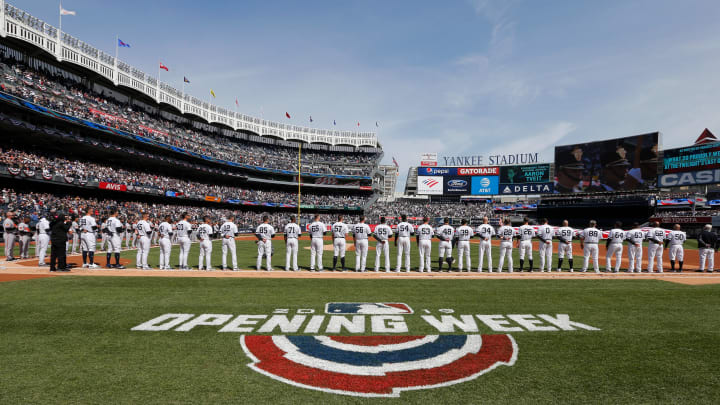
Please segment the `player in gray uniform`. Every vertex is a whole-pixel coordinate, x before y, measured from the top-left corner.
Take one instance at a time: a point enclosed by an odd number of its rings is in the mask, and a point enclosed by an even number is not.
[[[410,247],[411,249],[410,237],[414,232],[414,228],[411,224],[407,222],[407,215],[403,214],[401,217],[401,221],[397,226],[397,232],[395,235],[395,246],[397,250],[396,272],[400,272],[402,265],[402,259],[404,254],[406,268],[406,272],[410,272],[411,263],[410,262]]]
[[[298,240],[301,234],[301,230],[298,224],[295,216],[290,216],[290,222],[284,227],[284,238],[286,245],[286,262],[285,271],[290,271],[291,263],[293,271],[299,271],[297,260],[298,248]],[[343,250],[343,269],[344,267],[344,248]],[[334,262],[338,259],[336,255]],[[339,219],[342,220],[342,215]]]
[[[106,222],[106,228],[105,230],[108,234],[109,247],[106,256],[106,265],[108,268],[125,269],[120,263],[120,255],[122,244],[122,235],[125,229],[123,224],[117,217],[119,211],[115,208],[110,210],[110,215]],[[111,264],[111,258],[113,254],[115,259],[115,265]]]
[[[20,242],[19,244],[20,250],[20,259],[29,259],[29,249],[33,234],[31,230],[29,225],[30,221],[30,217],[25,217],[18,225],[18,234]],[[40,266],[46,266],[47,264],[43,262],[38,264]]]
[[[573,259],[572,240],[575,235],[574,229],[568,226],[569,224],[567,220],[563,220],[562,227],[557,230],[557,236],[559,241],[558,254],[558,260],[557,271],[561,273],[564,257],[567,255],[569,267],[569,272],[574,272],[573,263]]]
[[[365,216],[360,216],[360,222],[352,226],[353,239],[354,243],[356,258],[355,272],[366,272],[366,262],[368,251],[368,239],[371,233],[370,227],[365,222]]]
[[[671,271],[676,272],[682,272],[683,267],[684,249],[683,245],[687,238],[686,233],[681,231],[681,227],[679,224],[675,224],[673,229],[667,236],[665,243],[667,248],[669,244],[669,258],[671,266]],[[678,262],[678,269],[675,268],[676,258]]]
[[[162,270],[171,270],[170,259],[172,243],[171,242],[171,238],[173,231],[172,219],[168,214],[161,223],[157,226],[158,242],[160,247],[159,262],[159,268]]]
[[[598,245],[601,235],[600,231],[596,228],[596,220],[590,220],[588,228],[584,229],[581,238],[581,247],[583,248],[584,256],[584,264],[582,269],[582,273],[586,272],[588,267],[591,256],[593,260],[593,266],[595,273],[600,273],[599,266],[599,260],[598,253],[599,255]]]
[[[3,222],[3,227],[4,233],[3,237],[5,250],[5,255],[6,261],[11,261],[16,260],[14,257],[13,252],[16,239],[17,227],[13,218],[14,214],[11,210],[6,213],[6,217]]]
[[[448,271],[452,271],[452,264],[454,260],[452,253],[452,244],[455,234],[455,229],[450,224],[450,218],[445,218],[442,226],[438,227],[436,235],[440,240],[439,245],[439,255],[438,260],[439,266],[438,271],[442,271],[443,263],[445,260],[448,264]]]
[[[323,271],[323,263],[322,258],[324,250],[324,236],[326,231],[326,227],[324,223],[320,221],[320,215],[314,215],[314,221],[309,225],[308,230],[311,237],[311,248],[310,267],[310,271],[316,271],[316,263],[317,265],[317,270]]]
[[[391,228],[386,223],[386,217],[380,217],[380,224],[376,226],[373,236],[377,241],[376,249],[375,272],[378,272],[380,267],[380,257],[384,255],[386,272],[390,272],[389,244],[389,240],[392,236],[393,233]]]
[[[486,215],[483,219],[483,223],[477,228],[476,235],[478,235],[480,239],[479,248],[479,259],[478,272],[482,272],[483,262],[484,257],[487,257],[488,272],[493,272],[492,250],[491,245],[491,240],[495,233],[495,229],[488,223],[489,221]]]
[[[331,229],[333,238],[333,248],[334,252],[333,259],[333,265],[332,270],[335,271],[338,259],[340,258],[343,273],[346,271],[345,257],[346,251],[346,236],[349,232],[349,228],[343,221],[343,216],[339,214],[337,222],[333,224]]]
[[[45,259],[50,240],[50,225],[48,220],[43,216],[36,225],[37,232],[36,245],[36,254],[38,258],[38,266],[45,266],[46,264]]]
[[[70,254],[78,254],[79,245],[80,237],[79,226],[77,218],[74,214],[72,217],[71,230],[70,235],[71,233],[70,241],[68,244],[68,250]]]
[[[460,227],[456,231],[456,235],[458,247],[458,259],[459,265],[458,269],[461,273],[464,269],[464,264],[467,263],[467,268],[468,272],[472,271],[470,245],[470,240],[474,234],[473,229],[467,225],[468,223],[467,219],[462,219]]]
[[[178,242],[180,246],[179,261],[179,268],[182,270],[189,270],[188,259],[189,252],[191,244],[191,241],[189,236],[191,231],[191,225],[188,221],[189,217],[189,213],[183,213],[180,221],[176,225],[176,229],[178,236]]]
[[[622,225],[621,221],[617,221],[613,229],[610,230],[609,235],[606,241],[606,272],[611,272],[618,273],[621,265],[622,254],[623,250],[623,243],[626,238],[626,232],[621,229]],[[611,260],[614,255],[616,261],[614,270],[612,269]]]
[[[626,238],[629,242],[628,251],[629,262],[628,273],[633,273],[636,269],[639,274],[642,272],[641,264],[642,258],[642,244],[645,238],[645,233],[640,229],[638,223],[634,223],[631,230],[626,232]]]
[[[537,230],[537,236],[540,241],[539,245],[540,263],[540,271],[544,273],[547,266],[547,273],[552,271],[551,267],[553,250],[553,245],[552,240],[555,233],[554,229],[549,225],[547,219],[543,218],[540,225]]]
[[[222,269],[227,270],[227,253],[230,252],[230,254],[233,266],[233,271],[238,271],[237,261],[236,246],[235,238],[239,232],[237,226],[234,222],[236,218],[231,214],[224,223],[220,226],[219,231],[222,241]]]

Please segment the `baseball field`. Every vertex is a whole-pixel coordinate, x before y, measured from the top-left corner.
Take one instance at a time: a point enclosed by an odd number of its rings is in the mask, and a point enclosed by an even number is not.
[[[393,278],[346,279],[338,278],[176,277],[132,276],[112,277],[114,270],[87,271],[0,283],[0,403],[427,403],[716,403],[720,390],[720,284],[688,285],[639,277],[632,279],[601,279],[576,274],[574,279],[484,278],[427,279]],[[47,270],[11,263],[0,271],[0,279],[32,277],[50,275]],[[241,267],[247,269],[254,265],[253,241],[238,241]],[[275,266],[285,261],[282,243],[276,243]],[[301,263],[308,264],[308,241],[301,241]],[[214,264],[219,264],[219,246],[213,250]],[[134,251],[122,253],[132,266]],[[331,266],[331,252],[326,252],[325,267]],[[157,265],[156,247],[149,264]],[[92,272],[110,277],[78,276]],[[197,246],[193,246],[191,261],[196,260]],[[711,283],[718,275],[702,275]]]

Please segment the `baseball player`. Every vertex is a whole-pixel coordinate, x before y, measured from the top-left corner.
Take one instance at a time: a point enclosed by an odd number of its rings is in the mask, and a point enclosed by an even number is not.
[[[159,245],[160,232],[159,231],[159,223],[156,222],[154,217],[153,219],[153,228],[151,236],[151,246]]]
[[[365,216],[360,216],[360,222],[352,227],[353,238],[356,256],[356,261],[355,272],[366,272],[366,262],[368,251],[368,238],[371,233],[370,227],[365,222]]]
[[[95,218],[92,216],[94,212],[92,209],[88,209],[87,214],[80,219],[79,223],[81,234],[81,247],[83,263],[83,268],[98,268],[99,266],[94,263],[94,254],[96,249],[97,239],[96,234],[98,227]]]
[[[464,269],[464,263],[467,262],[467,271],[470,272],[472,268],[471,261],[470,240],[474,235],[473,229],[467,225],[468,223],[467,219],[462,219],[461,226],[457,229],[456,233],[458,241],[459,270],[461,273]]]
[[[203,264],[205,264],[205,270],[209,271],[212,270],[211,258],[212,250],[212,244],[211,237],[213,233],[213,229],[211,219],[208,215],[203,218],[204,223],[197,225],[197,236],[200,241],[200,248],[198,262],[198,269],[203,271]]]
[[[29,225],[30,221],[30,217],[25,217],[18,225],[19,246],[20,250],[20,259],[29,259],[29,249],[33,234],[34,234],[31,230]],[[46,266],[47,264],[43,262],[38,264],[40,266]]]
[[[634,223],[631,230],[626,232],[626,239],[629,243],[628,250],[628,256],[629,260],[628,273],[633,273],[636,269],[639,274],[642,272],[641,266],[642,254],[642,244],[645,238],[645,234],[639,227],[639,223]]]
[[[137,236],[137,244],[136,267],[139,269],[147,270],[151,269],[147,262],[150,246],[150,238],[152,230],[152,225],[149,221],[149,215],[146,211],[141,214],[142,219],[135,224],[135,229]]]
[[[389,241],[393,234],[392,230],[386,223],[386,217],[380,217],[380,224],[376,226],[373,236],[377,240],[376,249],[375,272],[378,272],[380,267],[380,257],[384,255],[386,272],[390,271],[389,245]]]
[[[553,248],[552,240],[555,233],[554,229],[548,224],[548,219],[544,218],[540,220],[541,224],[537,229],[537,236],[540,241],[539,245],[540,263],[540,271],[544,273],[547,264],[547,272],[551,272],[551,268]]]
[[[438,260],[439,266],[438,271],[442,271],[443,262],[447,261],[449,267],[448,271],[452,271],[452,264],[453,260],[452,251],[452,244],[455,234],[455,229],[450,224],[450,219],[446,217],[442,226],[438,227],[436,235],[440,240],[439,245],[439,255]]]
[[[106,245],[108,242],[108,234],[106,230],[107,224],[107,219],[103,217],[100,222],[101,243],[100,244],[99,251],[105,251],[106,249]]]
[[[284,237],[286,245],[286,262],[285,271],[289,271],[291,267],[291,258],[292,260],[292,269],[295,271],[299,271],[297,262],[298,248],[298,240],[301,234],[301,230],[299,226],[296,222],[296,217],[291,215],[290,222],[284,227]],[[344,243],[343,246],[343,257],[342,261],[344,269]],[[334,263],[336,262],[337,256],[335,256]],[[343,219],[341,215],[340,220]]]
[[[601,236],[599,231],[596,227],[596,221],[592,219],[589,223],[589,227],[583,230],[581,237],[581,248],[583,249],[584,257],[584,262],[582,272],[585,273],[588,267],[591,256],[593,260],[593,268],[596,273],[600,273],[599,266],[598,247],[598,243]]]
[[[108,232],[108,236],[109,246],[106,255],[106,266],[110,268],[125,269],[120,263],[120,255],[122,240],[122,234],[125,228],[122,222],[117,217],[119,211],[115,208],[110,210],[110,215],[107,221],[106,232]],[[115,264],[111,265],[111,256],[114,254],[115,260]]]
[[[138,236],[136,232],[135,231],[138,220],[138,218],[134,218],[132,219],[131,230],[132,228],[131,235],[131,244],[132,248],[137,248]]]
[[[80,238],[79,233],[79,226],[76,215],[72,215],[71,232],[71,236],[68,248],[70,254],[78,254],[78,250]]]
[[[272,245],[271,241],[275,234],[275,230],[269,223],[269,217],[266,215],[262,217],[263,223],[257,227],[255,235],[258,240],[258,253],[256,267],[259,272],[261,269],[263,255],[266,259],[266,271],[272,271],[271,261],[272,251]]]
[[[614,224],[614,228],[610,230],[606,243],[606,272],[611,272],[618,273],[620,268],[623,249],[623,243],[626,238],[626,232],[621,229],[622,223],[619,221]],[[614,255],[616,261],[614,271],[612,268],[611,260]]]
[[[512,256],[513,244],[513,239],[515,235],[515,230],[510,226],[511,224],[509,219],[505,219],[502,226],[498,229],[497,235],[500,239],[500,254],[498,272],[502,272],[504,261],[507,256],[508,264],[508,272],[513,273],[513,260]]]
[[[5,252],[6,261],[11,261],[15,260],[13,253],[15,241],[16,237],[17,227],[13,218],[14,214],[11,210],[6,213],[6,217],[3,223],[3,227],[4,233],[3,237]]]
[[[343,222],[343,216],[340,215],[337,222],[332,225],[333,245],[334,254],[333,257],[333,265],[332,270],[335,271],[338,259],[340,258],[343,273],[346,269],[345,261],[346,245],[346,236],[349,231],[349,227]]]
[[[324,248],[324,236],[326,231],[326,227],[324,223],[320,221],[320,214],[315,214],[313,221],[308,228],[311,238],[311,248],[310,267],[310,271],[316,271],[316,263],[318,271],[323,271],[323,263],[322,259]]]
[[[231,260],[233,265],[233,271],[238,271],[235,236],[239,233],[237,226],[234,222],[235,217],[231,214],[224,223],[219,228],[219,233],[222,240],[222,270],[227,270],[227,255],[230,251]]]
[[[161,223],[157,226],[158,242],[160,247],[159,260],[159,268],[162,270],[171,270],[170,260],[171,248],[172,244],[171,241],[171,237],[173,233],[173,227],[171,218],[168,214]]]
[[[665,242],[666,248],[669,244],[669,256],[672,272],[682,272],[683,267],[684,249],[683,245],[687,238],[686,233],[681,231],[681,227],[679,224],[675,224],[672,231],[667,236]],[[678,269],[675,268],[676,258],[678,261]]]
[[[431,240],[434,235],[434,232],[432,228],[429,224],[429,218],[424,216],[423,223],[417,228],[416,237],[420,257],[419,272],[424,272],[426,267],[428,272],[431,272]]]
[[[134,246],[133,238],[134,236],[134,230],[133,223],[131,223],[132,219],[133,218],[128,218],[130,219],[126,219],[125,226],[125,230],[126,248],[129,249]]]
[[[666,238],[665,230],[659,227],[659,222],[652,222],[650,226],[654,227],[646,232],[646,237],[649,241],[648,248],[648,273],[652,273],[655,262],[655,258],[657,257],[657,273],[663,273],[663,265],[662,261],[664,246],[664,242]]]
[[[189,270],[188,261],[189,250],[191,244],[190,237],[191,225],[189,221],[189,213],[183,213],[181,217],[181,221],[176,224],[176,229],[178,236],[178,241],[180,249],[179,258],[179,268],[182,270]]]
[[[414,228],[411,224],[407,222],[407,215],[403,214],[401,217],[401,221],[397,226],[397,232],[395,235],[395,244],[397,251],[396,272],[400,272],[402,265],[402,259],[404,255],[405,260],[406,272],[410,272],[410,249],[411,245],[410,240],[410,235],[414,233]]]
[[[698,237],[698,245],[700,261],[700,266],[699,271],[702,272],[704,271],[712,273],[714,270],[714,256],[717,246],[718,239],[716,234],[712,232],[712,225],[709,224],[704,226],[703,230]],[[706,258],[708,261],[708,269],[705,268]]]
[[[536,235],[535,229],[529,225],[529,218],[525,217],[523,220],[523,225],[520,226],[518,231],[519,235],[518,245],[519,245],[520,272],[522,272],[524,267],[525,256],[527,252],[529,260],[529,272],[533,272],[532,240]]]
[[[491,238],[495,235],[495,229],[488,223],[489,221],[487,216],[483,217],[483,222],[477,229],[476,234],[480,237],[479,250],[479,259],[478,272],[482,272],[483,262],[484,256],[487,256],[488,273],[493,271],[492,260]]]
[[[48,220],[43,216],[36,225],[37,235],[36,245],[38,260],[38,266],[46,266],[45,259],[50,239],[50,225]]]
[[[193,220],[191,223],[191,229],[190,238],[192,242],[196,242],[198,241],[198,237],[199,225],[197,220]]]
[[[557,236],[560,242],[558,252],[558,264],[557,268],[558,272],[562,272],[562,266],[565,255],[568,258],[569,272],[574,272],[573,261],[572,240],[575,234],[574,229],[568,226],[568,221],[564,220],[562,223],[562,227],[557,230]]]

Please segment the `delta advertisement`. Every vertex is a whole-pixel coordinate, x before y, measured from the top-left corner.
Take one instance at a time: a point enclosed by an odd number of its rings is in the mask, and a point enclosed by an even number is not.
[[[418,195],[469,195],[478,196],[501,195],[519,195],[552,193],[554,189],[553,184],[550,180],[550,164],[536,164],[536,165],[473,167],[418,167]]]

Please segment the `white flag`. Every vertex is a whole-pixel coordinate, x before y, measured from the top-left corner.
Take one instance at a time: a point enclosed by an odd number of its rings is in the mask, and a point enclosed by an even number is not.
[[[75,16],[77,12],[68,10],[63,9],[61,5],[60,6],[60,15],[71,15]]]

